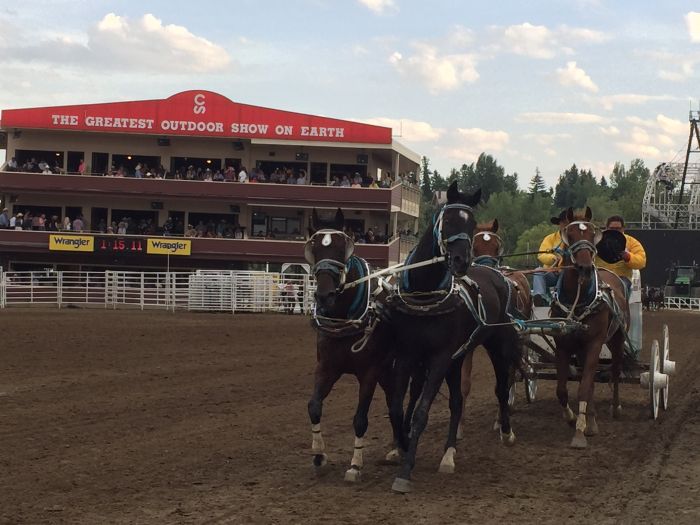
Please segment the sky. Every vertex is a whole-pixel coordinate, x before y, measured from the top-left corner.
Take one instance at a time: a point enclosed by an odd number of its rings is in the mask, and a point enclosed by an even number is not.
[[[627,164],[639,157],[651,168],[664,161],[683,161],[689,129],[688,116],[700,103],[700,3],[687,1],[566,0],[494,1],[323,0],[139,1],[0,0],[0,109],[164,98],[187,89],[207,89],[242,103],[390,126],[397,140],[430,160],[431,167],[446,176],[451,168],[474,162],[482,151],[493,155],[508,173],[518,172],[521,187],[526,188],[537,168],[549,186],[572,164],[607,178],[616,160]]]

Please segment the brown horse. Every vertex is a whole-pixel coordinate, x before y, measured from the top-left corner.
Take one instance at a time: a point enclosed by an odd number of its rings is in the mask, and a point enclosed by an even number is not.
[[[598,369],[601,348],[606,343],[612,355],[611,370],[611,380],[613,384],[612,412],[614,417],[619,417],[621,413],[619,398],[619,379],[624,356],[624,347],[630,316],[624,285],[618,276],[611,272],[596,268],[594,264],[597,243],[601,236],[599,229],[591,223],[592,211],[587,207],[584,214],[575,214],[572,208],[567,209],[567,218],[570,223],[562,233],[562,238],[568,247],[551,309],[551,317],[567,317],[584,323],[588,328],[565,335],[555,336],[557,369],[557,395],[562,407],[565,420],[576,428],[571,444],[572,448],[585,448],[587,444],[586,436],[595,435],[598,431],[593,400],[595,375]],[[577,418],[569,406],[567,384],[571,360],[575,354],[582,371],[578,391],[579,410]]]
[[[512,292],[512,299],[509,311],[516,317],[523,319],[530,319],[532,315],[532,301],[529,283],[525,275],[521,272],[500,265],[500,257],[503,253],[504,246],[502,240],[497,234],[499,227],[498,219],[494,219],[492,222],[476,224],[472,245],[473,263],[488,266],[501,271],[507,279]],[[468,353],[465,358],[462,369],[461,389],[465,404],[471,389],[472,357],[474,353]],[[466,411],[463,411],[463,419],[457,435],[462,438],[462,429],[465,423],[464,418]],[[514,378],[511,372],[511,385]]]

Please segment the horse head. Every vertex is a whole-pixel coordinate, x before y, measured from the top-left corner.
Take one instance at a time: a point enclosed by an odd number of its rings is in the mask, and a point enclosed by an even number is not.
[[[591,222],[592,214],[590,207],[586,207],[584,214],[575,214],[572,207],[568,208],[566,217],[569,223],[563,230],[561,234],[563,241],[567,244],[571,260],[581,279],[588,281],[591,277],[594,267],[594,258],[596,254],[596,246],[602,237],[602,231],[595,225]]]
[[[354,250],[354,244],[351,238],[343,232],[344,222],[344,216],[341,210],[337,210],[332,228],[322,228],[316,209],[312,211],[312,224],[309,230],[310,237],[305,246],[304,254],[307,262],[313,266],[313,273],[316,279],[315,300],[321,311],[327,311],[334,307],[337,296],[343,291],[347,271],[346,266]]]
[[[447,265],[453,276],[460,277],[465,275],[471,263],[472,256],[471,247],[471,239],[476,225],[473,208],[481,199],[481,189],[470,195],[459,191],[454,181],[447,190],[447,202],[440,211],[435,221],[433,233],[441,254],[445,256]]]
[[[494,219],[491,223],[481,223],[476,225],[472,243],[472,254],[474,258],[484,257],[489,258],[499,258],[503,253],[503,241],[497,234],[499,227],[498,219]]]

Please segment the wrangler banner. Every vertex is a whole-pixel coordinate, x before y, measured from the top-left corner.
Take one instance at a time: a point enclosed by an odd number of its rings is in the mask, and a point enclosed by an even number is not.
[[[172,239],[152,238],[147,238],[147,254],[157,254],[172,255],[187,256],[191,255],[191,240]]]
[[[94,236],[68,235],[50,234],[49,237],[49,250],[54,251],[69,251],[90,252],[94,251]]]

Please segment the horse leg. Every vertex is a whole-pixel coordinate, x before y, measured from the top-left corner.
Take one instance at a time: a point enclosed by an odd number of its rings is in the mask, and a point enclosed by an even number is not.
[[[345,474],[345,481],[356,482],[360,480],[361,476],[361,470],[363,466],[363,456],[364,436],[368,427],[368,413],[375,390],[377,382],[376,373],[372,370],[365,374],[360,380],[359,396],[357,409],[353,421],[353,425],[355,433],[354,449],[350,467]]]
[[[621,417],[622,413],[622,408],[619,397],[619,382],[624,351],[624,336],[623,329],[619,329],[608,344],[610,350],[612,355],[611,370],[611,378],[613,385],[613,392],[611,410],[613,418],[617,419]]]
[[[584,432],[585,436],[589,437],[597,435],[599,431],[596,419],[596,413],[595,404],[593,401],[594,397],[595,383],[591,387],[591,392],[590,401],[587,407],[586,418],[586,426]]]
[[[518,344],[509,340],[497,342],[494,346],[487,346],[488,352],[492,362],[496,378],[496,382],[495,393],[498,399],[499,407],[500,439],[505,445],[510,446],[514,444],[516,439],[510,423],[510,408],[508,403],[510,383],[511,365],[509,361],[505,358],[507,349],[506,347],[508,343]]]
[[[411,483],[410,478],[415,462],[418,443],[421,435],[427,425],[429,410],[451,364],[451,355],[445,355],[432,360],[428,376],[425,382],[422,394],[412,419],[411,430],[408,449],[403,458],[399,473],[395,479],[392,488],[395,492],[406,493],[411,492]]]
[[[412,417],[418,400],[422,392],[425,381],[425,371],[420,367],[416,367],[411,375],[409,394],[409,399],[404,416],[403,429],[404,435],[408,435],[410,431]]]
[[[585,356],[582,376],[579,385],[578,393],[579,407],[575,428],[575,434],[570,445],[573,448],[581,449],[587,447],[587,440],[585,435],[585,431],[587,426],[587,414],[589,405],[592,405],[592,400],[594,377],[599,359],[600,350],[602,346],[602,341],[594,341],[581,350],[585,351]]]
[[[460,424],[463,408],[462,388],[463,384],[460,380],[460,376],[462,364],[454,361],[450,366],[447,373],[446,378],[449,390],[450,421],[447,441],[445,445],[445,451],[439,467],[439,472],[444,473],[453,473],[455,469],[454,459],[456,452],[457,429]]]
[[[457,432],[457,439],[462,439],[464,430],[466,414],[466,401],[470,393],[472,384],[471,382],[471,378],[473,363],[473,351],[467,353],[462,365],[461,382],[461,392],[463,399],[463,407],[462,414],[463,416],[460,420]]]
[[[340,373],[330,370],[323,366],[322,361],[317,364],[315,375],[315,382],[312,396],[308,403],[308,411],[311,423],[312,437],[312,443],[313,465],[317,468],[324,466],[327,461],[327,456],[325,453],[325,445],[321,431],[321,423],[323,401],[330,392],[333,386],[340,376]]]
[[[569,374],[569,353],[559,349],[562,345],[557,342],[556,347],[557,386],[556,393],[562,409],[562,414],[564,419],[569,425],[573,426],[576,420],[576,416],[571,409],[568,403],[568,392],[567,385]]]
[[[394,365],[394,375],[392,383],[392,389],[389,414],[394,438],[397,448],[391,450],[386,456],[386,460],[392,462],[400,461],[401,453],[406,451],[408,447],[406,434],[404,432],[404,416],[403,403],[409,380],[412,363],[403,358],[397,358]]]

